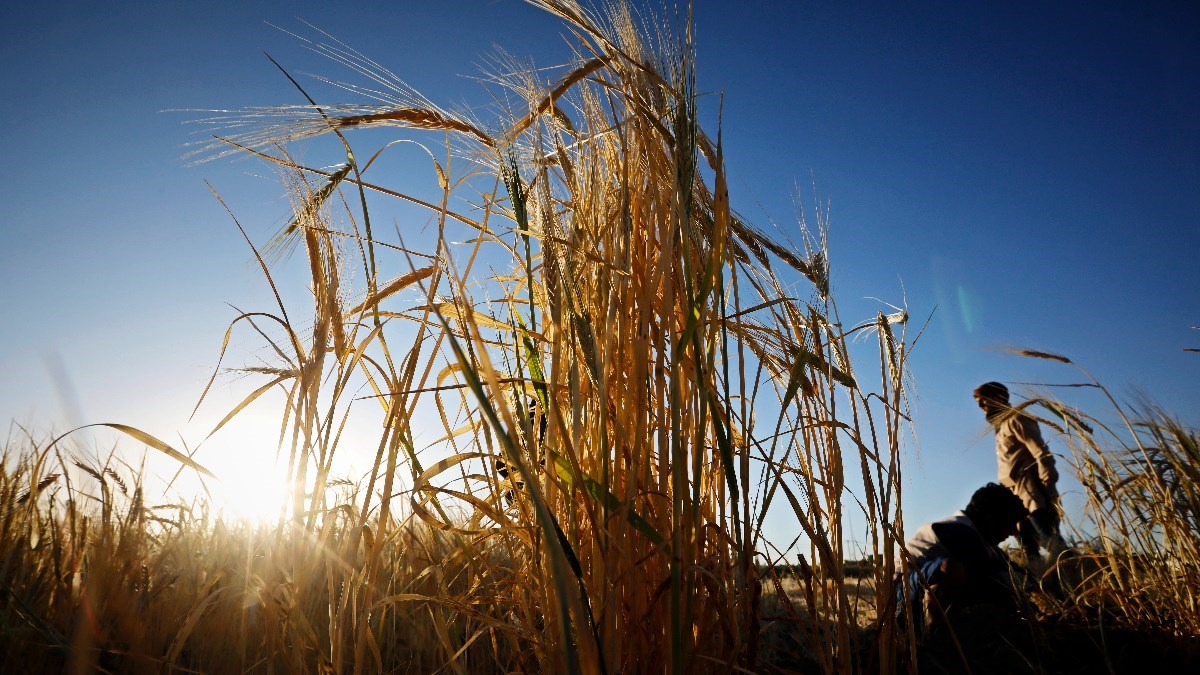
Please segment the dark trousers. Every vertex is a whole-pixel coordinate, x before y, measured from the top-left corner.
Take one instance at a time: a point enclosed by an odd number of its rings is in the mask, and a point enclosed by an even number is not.
[[[1059,516],[1057,508],[1053,506],[1048,506],[1034,511],[1018,525],[1018,537],[1027,556],[1030,560],[1040,558],[1040,548],[1044,546],[1048,549],[1052,550],[1057,547],[1061,550],[1065,546],[1059,532]]]

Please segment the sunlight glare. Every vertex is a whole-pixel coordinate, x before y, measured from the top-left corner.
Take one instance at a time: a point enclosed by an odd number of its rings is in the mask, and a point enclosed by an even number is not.
[[[284,452],[280,462],[276,462],[277,421],[266,415],[250,415],[231,424],[209,442],[213,447],[207,448],[202,461],[220,480],[208,482],[213,505],[227,517],[261,523],[271,523],[279,517],[281,509],[290,496],[290,489],[287,479],[287,458]]]
[[[247,456],[231,455],[231,461],[211,467],[221,481],[212,484],[212,495],[216,506],[228,517],[245,519],[254,522],[268,523],[277,519],[290,493],[286,475],[286,465],[278,466],[273,460],[273,451],[251,453]]]

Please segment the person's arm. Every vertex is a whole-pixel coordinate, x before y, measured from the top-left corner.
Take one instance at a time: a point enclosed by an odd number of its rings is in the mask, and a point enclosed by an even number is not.
[[[933,625],[940,622],[963,593],[967,580],[966,570],[962,564],[955,560],[947,558],[942,560],[940,565],[929,580],[929,593],[926,597],[923,609],[926,625]]]
[[[1037,464],[1039,477],[1044,485],[1055,485],[1058,479],[1058,474],[1055,464],[1055,460],[1047,445],[1043,439],[1037,422],[1027,417],[1021,417],[1015,425],[1018,437],[1026,447]]]

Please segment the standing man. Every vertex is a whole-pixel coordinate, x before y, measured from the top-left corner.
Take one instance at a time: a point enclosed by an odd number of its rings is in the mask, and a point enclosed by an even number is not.
[[[1052,556],[1065,547],[1059,532],[1058,493],[1056,485],[1058,477],[1054,459],[1041,435],[1037,421],[1010,408],[1008,387],[998,382],[987,382],[973,391],[974,397],[989,423],[995,428],[999,483],[1014,492],[1022,500],[1030,515],[1019,524],[1018,533],[1020,541],[1030,563],[1040,559],[1040,548],[1044,546]]]

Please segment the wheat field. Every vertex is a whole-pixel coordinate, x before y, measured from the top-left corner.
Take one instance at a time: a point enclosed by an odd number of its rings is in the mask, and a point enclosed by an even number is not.
[[[0,669],[5,672],[356,673],[937,673],[889,618],[904,531],[901,457],[910,426],[908,354],[914,340],[905,311],[841,320],[831,286],[824,213],[799,226],[798,242],[756,227],[731,207],[721,128],[702,128],[689,22],[647,22],[620,2],[602,11],[567,0],[531,3],[561,19],[577,57],[548,83],[517,65],[488,75],[508,101],[491,118],[438,106],[368,57],[320,32],[304,42],[350,72],[349,103],[318,104],[283,66],[280,72],[310,103],[215,114],[202,121],[216,133],[197,150],[206,161],[242,154],[276,170],[293,206],[290,221],[267,242],[245,242],[278,303],[238,315],[221,340],[221,356],[200,406],[225,366],[243,356],[230,349],[232,333],[251,334],[270,359],[236,371],[255,383],[214,432],[266,394],[283,394],[277,429],[291,493],[274,519],[254,522],[225,517],[206,502],[149,494],[140,471],[116,454],[96,462],[73,453],[72,437],[11,432],[0,463]],[[1076,472],[1088,490],[1090,547],[1043,575],[1028,621],[1039,626],[1043,673],[1105,621],[1178,644],[1200,632],[1200,501],[1196,434],[1150,404],[1134,412],[1115,403],[1120,429],[1049,398],[1029,404],[1072,443]],[[364,407],[377,418],[370,470],[359,480],[342,476],[343,430]],[[414,146],[439,196],[430,199],[374,170],[378,159]],[[208,471],[186,451],[131,426],[109,425],[128,442],[171,458],[189,475]],[[306,262],[308,304],[284,303],[273,264],[291,254]],[[424,214],[427,236],[403,233],[382,216],[395,203]],[[770,541],[763,524],[771,508],[790,514],[798,542]],[[334,155],[306,164],[297,149],[318,142]],[[1094,644],[1087,654],[1119,671],[1124,661]],[[846,547],[851,522],[867,536],[862,551]],[[953,651],[970,662],[970,644]]]

